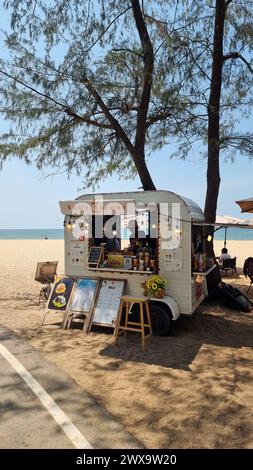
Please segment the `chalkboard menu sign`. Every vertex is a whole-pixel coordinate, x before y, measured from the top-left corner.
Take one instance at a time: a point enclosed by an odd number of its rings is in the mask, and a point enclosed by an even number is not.
[[[90,250],[88,260],[88,264],[89,266],[98,267],[100,263],[103,253],[104,248],[102,247],[91,247]]]
[[[47,307],[48,310],[52,310],[61,311],[65,312],[67,309],[74,284],[74,280],[71,278],[67,278],[63,277],[59,280],[54,283],[50,296]]]
[[[124,293],[126,282],[126,280],[103,279],[101,285],[98,297],[94,310],[93,318],[92,319],[92,323],[95,324],[112,327],[113,327],[114,329],[119,309],[121,297]]]

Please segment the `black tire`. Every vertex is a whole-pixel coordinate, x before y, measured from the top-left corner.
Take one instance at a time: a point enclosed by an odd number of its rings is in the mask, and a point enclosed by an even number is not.
[[[172,331],[172,317],[169,307],[167,307],[157,302],[155,303],[150,303],[150,310],[151,322],[153,330],[153,334],[157,336],[168,336]]]

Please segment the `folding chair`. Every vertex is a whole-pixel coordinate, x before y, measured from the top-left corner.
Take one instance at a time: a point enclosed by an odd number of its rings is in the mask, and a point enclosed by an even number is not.
[[[236,266],[236,257],[233,258],[225,259],[223,261],[220,269],[226,274],[228,274],[229,270],[230,272],[231,270],[232,274],[236,274],[236,277],[240,277],[238,276],[238,272]]]

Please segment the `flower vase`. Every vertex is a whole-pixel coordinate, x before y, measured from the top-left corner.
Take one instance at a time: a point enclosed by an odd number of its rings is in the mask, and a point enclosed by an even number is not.
[[[165,295],[165,291],[164,289],[160,289],[155,292],[155,296],[156,298],[160,298],[160,299],[164,297]]]

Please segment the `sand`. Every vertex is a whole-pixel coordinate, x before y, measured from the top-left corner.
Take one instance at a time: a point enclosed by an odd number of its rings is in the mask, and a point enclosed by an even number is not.
[[[63,242],[49,240],[0,241],[0,258],[2,278],[2,287],[0,295],[0,322],[18,334],[44,353],[47,358],[67,372],[79,384],[90,393],[116,417],[122,425],[148,448],[253,448],[253,405],[252,396],[253,374],[253,314],[247,314],[225,308],[214,303],[204,303],[192,317],[181,317],[174,327],[173,335],[165,338],[155,337],[151,339],[145,353],[141,352],[139,338],[131,336],[121,339],[118,349],[112,343],[112,336],[105,330],[93,332],[85,337],[80,329],[63,330],[59,328],[60,314],[52,314],[48,320],[50,324],[40,328],[40,323],[44,313],[43,306],[38,306],[38,296],[40,285],[33,280],[37,261],[59,259],[59,273],[63,272]],[[229,242],[230,254],[237,255],[241,265],[247,256],[253,255],[253,242]],[[231,280],[245,291],[249,283],[241,276],[238,280]]]

